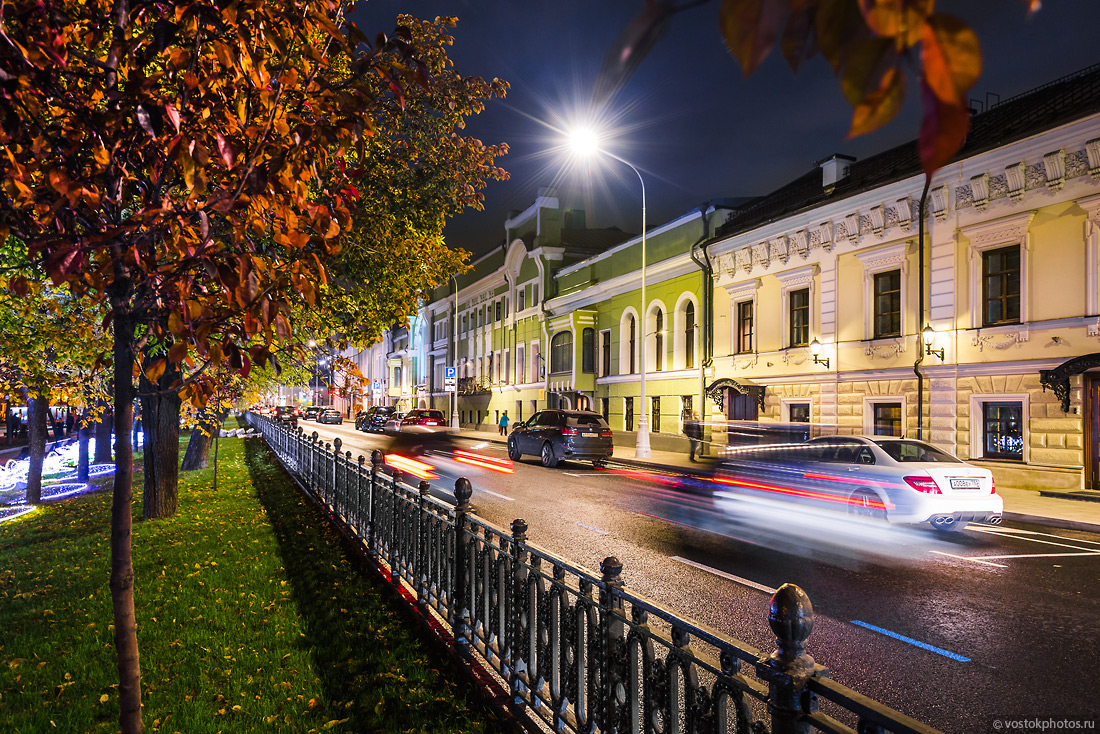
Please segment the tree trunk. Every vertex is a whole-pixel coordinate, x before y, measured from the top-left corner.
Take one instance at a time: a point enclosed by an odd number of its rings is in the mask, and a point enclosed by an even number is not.
[[[113,417],[114,413],[110,410],[105,410],[100,413],[98,421],[95,425],[95,454],[93,459],[93,463],[111,463],[113,460],[112,456],[111,443],[114,422]]]
[[[55,441],[60,440],[65,437],[64,432],[63,420],[59,420],[58,414],[54,411],[47,410],[47,414],[52,425],[53,436]]]
[[[178,376],[178,371],[169,367],[156,383],[150,383],[142,373],[140,380],[142,418],[141,424],[145,439],[144,470],[143,519],[172,517],[176,514],[178,503],[179,448],[179,419],[181,402],[178,392],[170,387]]]
[[[208,468],[210,448],[213,441],[213,432],[207,433],[200,427],[196,426],[192,430],[181,468],[182,471],[188,471],[199,470]]]
[[[77,482],[86,483],[89,481],[89,444],[93,429],[87,422],[87,416],[86,414],[76,423],[78,443],[78,457]]]
[[[5,414],[6,433],[5,442],[7,446],[12,446],[14,439],[14,427],[15,423],[14,418],[15,413],[12,411],[10,403],[6,405]]]
[[[42,474],[47,434],[47,412],[48,404],[45,396],[28,397],[28,439],[29,467],[27,481],[26,500],[27,504],[36,505],[41,502]]]
[[[134,332],[132,316],[126,311],[126,302],[129,298],[128,283],[113,283],[112,304],[114,315],[114,414],[117,424],[124,428],[116,434],[115,465],[111,515],[111,565],[110,582],[115,630],[114,639],[119,680],[120,728],[124,734],[141,734],[144,730],[141,708],[141,684],[134,598],[134,574],[132,554],[132,498],[134,461],[129,429],[132,422],[134,391],[132,382],[134,362],[132,347]]]

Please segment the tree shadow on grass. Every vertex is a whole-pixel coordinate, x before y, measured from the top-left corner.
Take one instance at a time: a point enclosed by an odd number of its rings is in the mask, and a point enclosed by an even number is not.
[[[471,732],[512,730],[481,701],[460,670],[435,647],[424,641],[387,584],[376,575],[346,539],[330,526],[319,510],[304,497],[262,440],[245,440],[245,462],[275,535],[305,636],[301,643],[310,651],[334,719],[349,719],[341,731],[456,731]]]

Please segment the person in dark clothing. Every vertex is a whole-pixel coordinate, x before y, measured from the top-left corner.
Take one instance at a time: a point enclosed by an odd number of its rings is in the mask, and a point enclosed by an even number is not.
[[[686,418],[684,425],[684,433],[689,441],[689,460],[695,463],[697,450],[702,456],[702,426],[696,413],[693,410]]]

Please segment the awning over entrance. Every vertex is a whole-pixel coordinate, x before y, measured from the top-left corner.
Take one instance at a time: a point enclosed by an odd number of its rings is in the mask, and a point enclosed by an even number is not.
[[[750,396],[758,405],[760,409],[764,410],[764,398],[765,386],[754,383],[750,380],[746,379],[735,380],[731,378],[719,378],[704,388],[706,395],[711,398],[718,407],[724,411],[724,390],[732,389],[741,394]]]
[[[1044,389],[1050,388],[1060,400],[1063,412],[1068,412],[1070,408],[1070,393],[1069,378],[1100,366],[1100,352],[1073,358],[1050,370],[1040,370],[1040,383]]]

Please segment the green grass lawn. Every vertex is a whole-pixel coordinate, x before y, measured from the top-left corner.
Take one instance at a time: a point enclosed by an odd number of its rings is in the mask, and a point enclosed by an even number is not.
[[[348,554],[341,539],[295,489],[260,439],[221,439],[217,490],[211,470],[181,474],[178,516],[172,519],[140,522],[140,472],[135,481],[133,540],[145,724],[148,730],[180,733],[277,731],[388,732],[490,732],[506,728],[467,686],[461,673],[426,643],[385,586]],[[110,592],[108,538],[110,489],[54,502],[31,514],[0,525],[0,732],[13,733],[117,731],[118,706]]]

